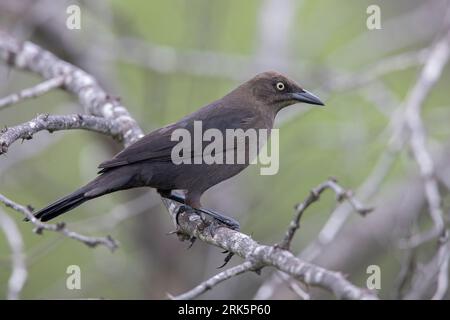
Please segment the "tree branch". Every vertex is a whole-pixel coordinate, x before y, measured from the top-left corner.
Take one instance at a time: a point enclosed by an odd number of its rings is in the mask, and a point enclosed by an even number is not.
[[[14,220],[0,209],[0,227],[3,231],[6,237],[6,239],[11,249],[11,257],[12,271],[8,283],[7,299],[14,300],[20,298],[20,294],[25,284],[28,274],[25,259],[23,241],[21,234]]]
[[[14,142],[20,139],[25,140],[30,140],[36,132],[45,130],[51,133],[57,131],[75,129],[82,129],[108,135],[119,141],[123,140],[121,129],[119,125],[116,121],[88,115],[77,114],[71,115],[55,115],[41,114],[32,120],[13,127],[5,128],[0,131],[0,155],[6,153],[10,145]]]
[[[435,177],[435,171],[433,159],[427,149],[425,129],[421,117],[421,111],[423,104],[430,92],[441,76],[442,72],[450,57],[450,28],[446,34],[434,47],[430,53],[418,79],[409,94],[405,106],[405,118],[407,126],[409,130],[409,143],[415,159],[420,169],[423,180],[425,191],[425,195],[428,203],[429,213],[434,224],[433,229],[423,234],[415,234],[408,242],[408,246],[417,246],[442,234],[444,226],[443,215],[441,207],[441,198],[438,183]]]
[[[33,231],[38,234],[41,234],[45,230],[59,233],[67,237],[81,242],[85,244],[90,247],[95,247],[99,245],[104,245],[112,251],[114,251],[118,246],[117,242],[109,236],[105,237],[91,237],[80,234],[70,230],[66,227],[65,223],[51,224],[44,223],[35,218],[30,209],[11,200],[4,196],[5,195],[0,194],[0,202],[4,203],[8,207],[23,214],[25,218],[29,220],[35,227]]]
[[[30,42],[21,42],[0,31],[0,59],[2,59],[8,64],[14,67],[31,71],[40,75],[46,79],[50,79],[61,76],[64,77],[64,89],[78,97],[80,103],[88,114],[107,119],[116,121],[123,135],[123,141],[126,146],[142,137],[143,133],[137,123],[130,115],[126,109],[120,102],[119,98],[113,97],[104,91],[93,77],[84,71],[73,65],[60,59],[53,54]]]
[[[294,218],[293,218],[282,242],[277,246],[285,250],[289,250],[291,243],[296,231],[300,228],[300,220],[305,210],[313,203],[319,200],[320,196],[325,190],[330,189],[336,193],[337,202],[341,202],[346,199],[351,205],[355,211],[364,216],[373,210],[373,208],[364,207],[356,198],[354,198],[351,192],[346,190],[340,186],[334,178],[330,178],[330,179],[322,183],[318,186],[310,191],[310,193],[306,199],[295,207],[296,212]]]
[[[199,285],[187,292],[176,296],[170,296],[168,297],[174,300],[191,300],[195,298],[216,286],[224,281],[248,271],[255,270],[256,265],[249,261],[245,261],[245,262],[222,272],[199,284]]]
[[[17,93],[12,94],[0,99],[0,110],[4,109],[9,106],[13,104],[17,103],[24,99],[35,98],[63,85],[65,78],[64,76],[59,76],[50,79],[30,88],[25,89]]]
[[[365,289],[358,288],[345,279],[341,273],[328,270],[302,260],[294,256],[291,252],[272,246],[263,245],[259,244],[249,236],[240,232],[223,227],[215,221],[206,221],[196,214],[183,212],[178,214],[181,205],[164,199],[162,199],[172,217],[173,221],[178,221],[178,228],[177,233],[182,241],[195,237],[207,243],[214,245],[237,255],[261,268],[268,266],[273,267],[288,274],[294,278],[308,285],[321,287],[330,291],[339,298],[346,299],[377,299],[376,295]]]

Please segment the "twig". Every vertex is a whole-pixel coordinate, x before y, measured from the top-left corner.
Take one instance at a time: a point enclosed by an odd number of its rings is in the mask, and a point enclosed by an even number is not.
[[[30,209],[11,200],[0,194],[0,202],[4,203],[8,207],[23,214],[35,227],[34,232],[40,235],[45,230],[59,233],[67,237],[81,242],[85,244],[90,247],[95,247],[99,245],[105,246],[113,252],[118,246],[117,242],[109,236],[105,237],[93,237],[82,235],[70,230],[66,227],[64,223],[50,224],[44,223],[35,218]]]
[[[446,294],[448,283],[448,262],[450,251],[448,232],[446,232],[443,237],[440,238],[437,251],[429,262],[419,267],[412,280],[410,288],[408,292],[405,296],[405,299],[423,299],[435,283],[436,285],[436,289],[432,299],[440,299]]]
[[[5,213],[0,208],[0,227],[4,233],[11,249],[12,271],[8,283],[7,299],[15,300],[20,298],[20,294],[25,284],[28,274],[25,260],[23,240],[20,232],[15,222]]]
[[[120,141],[122,138],[122,133],[117,122],[94,116],[77,114],[71,115],[55,115],[41,114],[32,120],[13,127],[5,128],[0,131],[0,155],[6,153],[10,145],[14,142],[20,139],[25,140],[30,140],[36,132],[46,130],[50,132],[63,130],[78,129],[82,129],[104,134],[106,134]]]
[[[331,178],[323,183],[311,190],[308,196],[302,203],[298,204],[295,208],[295,214],[293,220],[292,220],[283,240],[278,246],[279,247],[289,251],[291,243],[296,231],[300,228],[300,220],[305,210],[313,203],[319,200],[320,195],[326,190],[329,189],[333,190],[336,194],[337,201],[341,202],[346,199],[351,205],[355,211],[362,215],[365,215],[373,210],[373,208],[364,207],[356,198],[354,198],[351,192],[345,190],[339,185],[335,179]]]
[[[353,89],[360,87],[380,78],[385,75],[393,72],[410,68],[424,63],[430,49],[426,48],[417,51],[413,51],[391,56],[378,61],[362,70],[357,73],[351,74],[344,74],[334,77],[329,77],[329,81],[324,83],[324,89],[331,91],[340,91]]]
[[[394,286],[392,292],[392,296],[391,294],[392,299],[398,300],[402,298],[404,294],[407,284],[411,282],[411,279],[414,274],[416,270],[417,262],[417,248],[411,248],[408,250],[406,250],[405,255],[401,260],[400,263],[401,266],[396,279],[395,278]]]
[[[37,85],[30,88],[25,89],[17,93],[12,94],[0,99],[0,110],[1,110],[24,99],[35,98],[63,85],[65,78],[64,76],[58,76],[47,80]]]
[[[293,281],[291,277],[288,275],[282,272],[275,272],[274,275],[278,277],[281,281],[285,282],[292,291],[300,298],[304,300],[309,300],[311,299],[310,294],[303,289],[300,285]]]
[[[251,270],[255,270],[256,265],[249,261],[245,261],[245,262],[222,272],[201,283],[194,288],[185,293],[181,294],[177,296],[168,296],[174,300],[192,300],[226,280]]]

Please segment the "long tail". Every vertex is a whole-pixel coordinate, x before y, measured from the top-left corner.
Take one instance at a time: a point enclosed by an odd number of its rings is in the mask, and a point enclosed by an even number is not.
[[[77,207],[87,201],[112,192],[125,189],[129,186],[130,179],[130,175],[123,174],[122,170],[115,170],[104,173],[83,187],[51,204],[35,213],[35,217],[44,222],[54,218]]]

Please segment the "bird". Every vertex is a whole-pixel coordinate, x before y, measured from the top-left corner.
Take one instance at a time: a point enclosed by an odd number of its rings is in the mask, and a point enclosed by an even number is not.
[[[184,117],[179,121],[153,131],[144,136],[118,153],[111,159],[103,162],[98,166],[100,170],[97,177],[79,189],[36,212],[34,216],[44,222],[52,219],[77,207],[85,202],[117,191],[140,187],[152,187],[163,197],[181,203],[184,210],[192,210],[206,214],[233,229],[239,229],[239,223],[234,219],[203,207],[200,200],[204,192],[217,184],[238,174],[249,165],[249,158],[243,163],[175,164],[172,158],[172,150],[178,142],[170,138],[177,129],[184,129],[192,133],[195,122],[201,121],[204,130],[217,128],[222,134],[228,129],[272,129],[276,115],[283,108],[298,103],[304,103],[321,106],[325,105],[319,98],[286,76],[276,71],[268,71],[256,75],[221,98]],[[194,157],[195,150],[186,156]],[[178,194],[180,190],[184,191],[182,195]],[[222,152],[228,152],[224,148]]]

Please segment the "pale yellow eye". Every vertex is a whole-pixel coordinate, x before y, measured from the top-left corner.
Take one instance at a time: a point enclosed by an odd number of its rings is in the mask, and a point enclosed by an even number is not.
[[[285,89],[285,86],[283,82],[278,82],[276,85],[277,90],[282,91]]]

